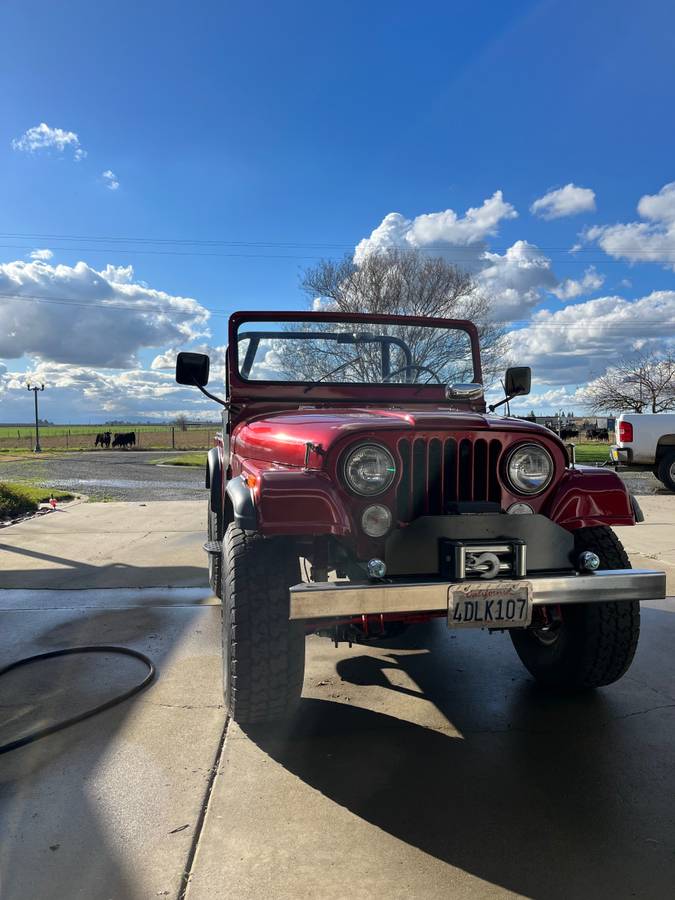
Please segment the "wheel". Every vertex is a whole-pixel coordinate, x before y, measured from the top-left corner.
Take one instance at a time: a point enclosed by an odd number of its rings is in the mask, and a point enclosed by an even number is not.
[[[222,599],[223,594],[222,581],[222,554],[218,554],[208,553],[208,562],[209,584],[215,595]],[[213,511],[209,504],[207,515],[207,529],[208,541],[221,541],[223,536],[221,521],[222,517],[219,511]]]
[[[223,549],[224,595],[223,604],[223,646],[225,706],[232,718],[239,723],[263,723],[288,716],[300,698],[304,674],[305,648],[305,631],[303,623],[289,621],[289,587],[300,582],[299,560],[292,543],[285,539],[266,539],[230,524],[226,530]]]
[[[675,449],[665,453],[660,460],[657,469],[657,477],[670,491],[675,492]]]
[[[627,671],[633,659],[639,637],[640,617],[638,601],[614,602],[566,605],[562,606],[562,621],[554,626],[510,631],[511,639],[522,662],[535,679],[546,686],[561,689],[589,689],[614,683]],[[608,526],[581,528],[575,534],[575,553],[589,549],[599,555],[602,569],[630,568],[630,561],[620,541]]]

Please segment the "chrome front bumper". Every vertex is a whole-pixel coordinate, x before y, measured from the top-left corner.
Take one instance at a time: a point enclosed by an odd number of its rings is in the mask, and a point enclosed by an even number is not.
[[[290,588],[290,620],[313,620],[325,618],[348,617],[365,614],[435,612],[447,611],[450,590],[469,585],[478,588],[486,586],[486,581],[462,582],[458,583],[442,582],[408,583],[354,583],[327,582],[319,583],[301,583]],[[620,569],[605,570],[587,574],[535,577],[523,579],[532,586],[533,606],[631,600],[659,600],[665,597],[666,580],[665,573],[653,570]],[[523,583],[504,579],[500,582],[505,585]]]

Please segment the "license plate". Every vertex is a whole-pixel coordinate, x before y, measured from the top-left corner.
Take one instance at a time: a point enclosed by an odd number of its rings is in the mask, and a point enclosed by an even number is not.
[[[530,624],[532,615],[532,591],[530,582],[520,582],[516,584],[506,584],[496,581],[483,584],[452,585],[448,591],[448,626],[452,628],[503,628],[526,627]]]
[[[611,447],[610,454],[612,461],[618,461],[619,459],[619,455],[617,450]]]

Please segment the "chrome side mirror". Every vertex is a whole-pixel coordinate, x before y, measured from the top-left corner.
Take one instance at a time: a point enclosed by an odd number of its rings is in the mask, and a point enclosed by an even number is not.
[[[458,383],[454,384],[446,385],[445,394],[446,392],[446,399],[459,400],[479,400],[483,398],[483,385],[478,383]]]

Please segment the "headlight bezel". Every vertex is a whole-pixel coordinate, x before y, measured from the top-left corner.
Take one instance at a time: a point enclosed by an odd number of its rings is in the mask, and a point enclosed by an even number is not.
[[[506,456],[504,466],[504,474],[507,485],[516,495],[524,497],[534,497],[539,495],[545,491],[550,485],[554,479],[556,470],[555,463],[552,453],[542,444],[529,441],[528,442],[520,443],[512,447]],[[511,466],[515,455],[520,452],[533,449],[541,453],[548,459],[549,465],[549,469],[548,476],[542,485],[538,486],[533,490],[528,490],[517,484],[515,480],[511,477]]]
[[[368,499],[381,496],[391,489],[395,482],[398,472],[398,468],[393,453],[386,446],[375,441],[367,441],[355,444],[347,448],[342,455],[339,468],[342,482],[346,489],[356,496]],[[388,457],[391,464],[391,474],[386,484],[375,491],[365,491],[361,490],[353,484],[348,475],[348,464],[354,454],[368,448],[373,448],[383,453]]]

